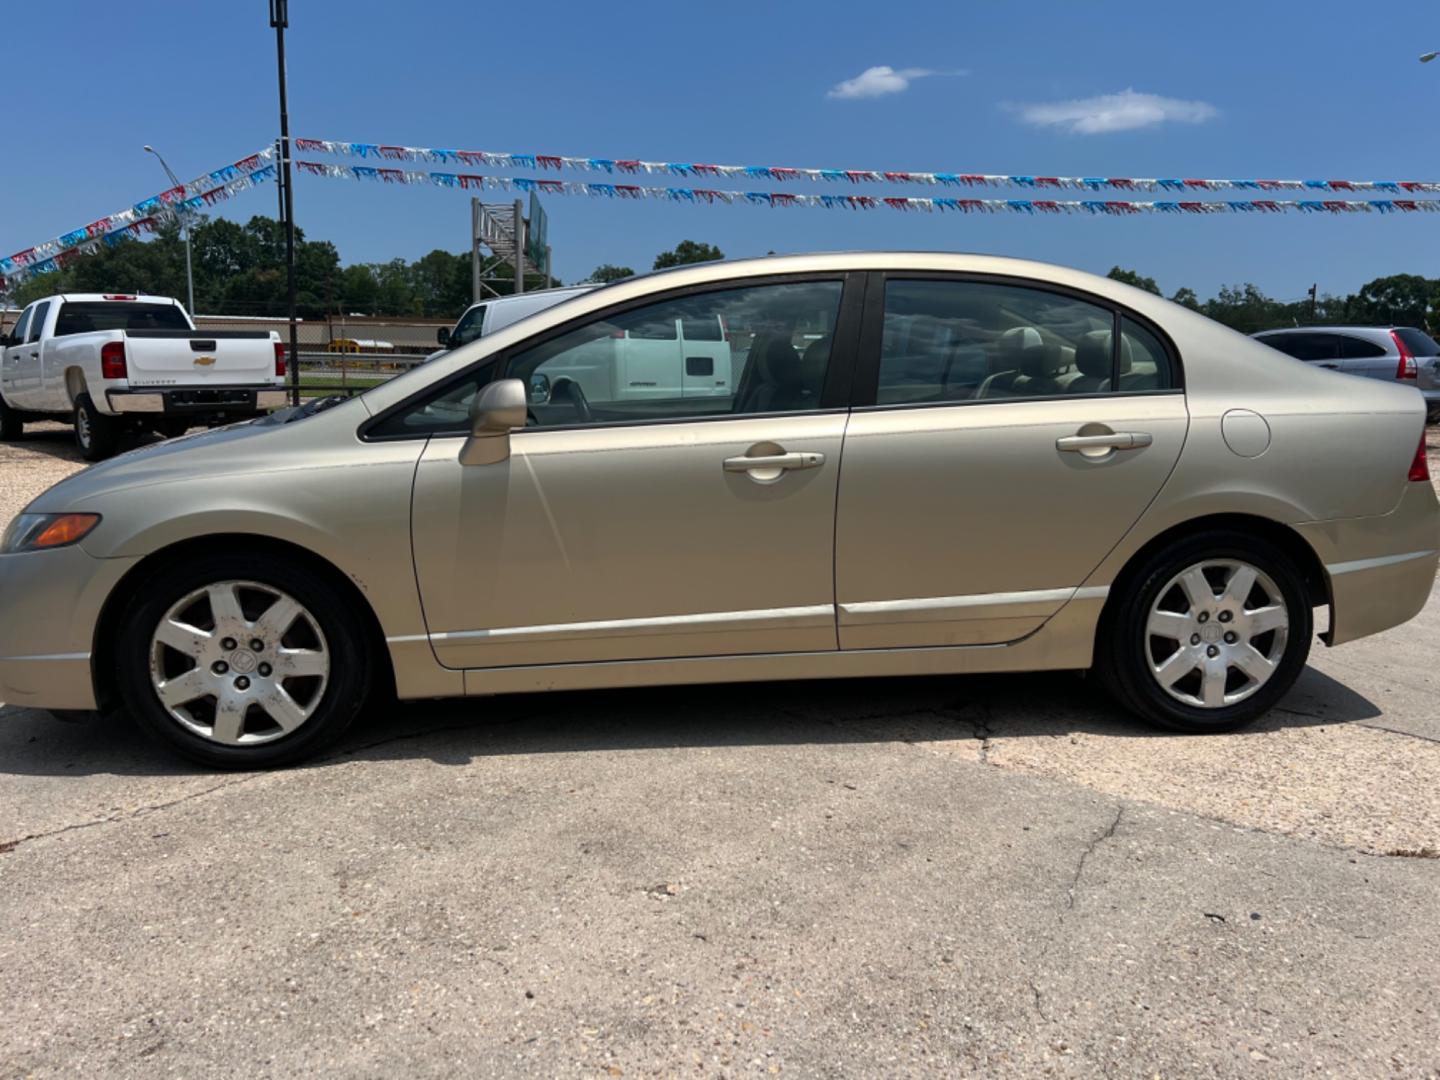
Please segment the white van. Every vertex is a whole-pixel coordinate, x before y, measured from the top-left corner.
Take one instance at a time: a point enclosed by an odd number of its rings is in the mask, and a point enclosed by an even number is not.
[[[552,362],[544,368],[550,382],[562,376],[577,382],[589,400],[603,402],[726,396],[735,394],[731,346],[723,317],[717,314],[698,318],[688,317],[667,318],[624,329],[616,328],[612,335],[569,350],[563,362]],[[544,385],[531,386],[532,396],[546,392]]]
[[[441,328],[437,333],[437,342],[443,347],[425,358],[427,362],[450,350],[502,329],[538,312],[601,287],[598,283],[591,283],[568,287],[535,291],[496,298],[474,304],[464,312],[453,328]]]

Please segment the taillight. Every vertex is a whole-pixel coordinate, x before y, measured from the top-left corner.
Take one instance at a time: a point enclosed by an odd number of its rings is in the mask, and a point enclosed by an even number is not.
[[[1417,372],[1415,359],[1397,333],[1392,331],[1391,336],[1397,348],[1399,359],[1395,376],[1396,380],[1416,380]]]
[[[286,364],[287,353],[285,344],[277,341],[273,343],[274,351],[274,373],[277,377],[281,377],[285,376],[287,371]]]
[[[1408,481],[1430,482],[1430,476],[1428,465],[1426,438],[1422,431],[1421,438],[1408,472]]]
[[[102,344],[100,356],[102,377],[106,379],[127,379],[127,368],[124,343],[119,341],[114,341]]]

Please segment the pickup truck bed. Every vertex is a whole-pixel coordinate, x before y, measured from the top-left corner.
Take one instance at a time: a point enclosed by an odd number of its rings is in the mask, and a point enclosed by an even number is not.
[[[196,330],[184,310],[171,299],[121,295],[48,297],[29,306],[6,341],[0,371],[0,438],[18,437],[26,420],[73,416],[80,450],[91,460],[112,453],[125,429],[146,429],[170,435],[196,424],[216,424],[252,416],[284,404],[285,352],[274,331]]]

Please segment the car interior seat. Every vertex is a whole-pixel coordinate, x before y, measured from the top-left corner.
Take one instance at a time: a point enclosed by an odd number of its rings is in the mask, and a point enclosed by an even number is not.
[[[789,336],[771,333],[758,335],[751,347],[742,381],[746,384],[742,389],[734,411],[744,413],[786,411],[801,407],[804,400],[804,382],[801,357],[789,340]]]
[[[1082,336],[1075,349],[1075,372],[1061,376],[1059,380],[1064,393],[1071,394],[1103,393],[1110,389],[1113,333],[1107,330],[1089,331]],[[1132,359],[1129,341],[1122,336],[1121,341],[1120,370],[1122,377],[1131,370]]]
[[[1023,326],[1004,331],[999,340],[999,361],[1004,368],[984,379],[976,393],[977,398],[1054,395],[1062,392],[1057,377],[1062,366],[1062,355],[1058,345],[1046,343],[1035,327]]]

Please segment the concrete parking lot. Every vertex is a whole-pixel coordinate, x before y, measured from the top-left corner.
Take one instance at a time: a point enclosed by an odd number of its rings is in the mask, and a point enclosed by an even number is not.
[[[190,767],[151,745],[126,722],[70,724],[8,706],[0,714],[0,1076],[576,1075],[1440,1076],[1440,723],[1434,703],[1440,598],[1413,624],[1330,652],[1318,644],[1299,686],[1265,722],[1244,734],[1199,738],[1159,734],[1124,717],[1079,676],[1057,675],[762,685],[511,697],[405,707],[368,719],[323,761],[282,773],[217,775]],[[77,464],[59,427],[0,448],[0,520]]]

